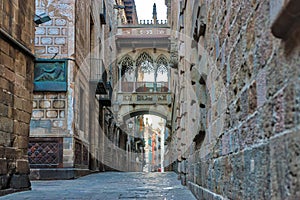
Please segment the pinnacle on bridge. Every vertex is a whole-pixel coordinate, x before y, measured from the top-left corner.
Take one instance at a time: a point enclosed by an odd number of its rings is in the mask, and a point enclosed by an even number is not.
[[[153,18],[154,24],[157,24],[157,14],[156,3],[154,3],[153,6]]]

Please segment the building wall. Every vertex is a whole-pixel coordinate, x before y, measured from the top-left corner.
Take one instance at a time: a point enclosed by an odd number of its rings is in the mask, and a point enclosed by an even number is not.
[[[177,112],[174,116],[173,139],[169,146],[175,154],[172,159],[177,160],[179,176],[183,184],[187,184],[196,196],[200,199],[295,199],[299,198],[299,151],[298,144],[300,139],[299,132],[299,51],[295,50],[287,57],[284,52],[284,45],[271,34],[271,27],[281,8],[289,1],[269,1],[181,1],[172,1],[171,10],[173,22],[174,37],[178,39],[178,52],[179,68],[174,73],[174,87],[178,90],[177,100]],[[202,20],[206,25],[205,35],[200,36],[199,25]],[[198,28],[195,36],[195,29],[198,18]],[[182,20],[179,16],[181,10],[183,14]],[[196,113],[192,112],[196,109],[200,110]]]
[[[99,103],[96,97],[96,88],[98,81],[102,79],[102,73],[106,70],[108,73],[108,80],[110,80],[110,71],[115,58],[114,49],[114,34],[112,34],[116,23],[111,3],[103,0],[91,1],[85,1],[81,0],[75,1],[46,1],[38,0],[36,13],[48,13],[52,20],[43,24],[36,28],[36,33],[35,46],[37,54],[40,59],[62,59],[67,60],[68,68],[68,81],[67,92],[35,92],[34,107],[31,126],[31,130],[32,144],[40,139],[39,146],[46,148],[54,146],[56,147],[51,149],[56,151],[59,157],[62,153],[62,157],[57,158],[61,161],[57,167],[66,167],[89,168],[95,170],[99,169],[99,165],[101,153],[100,152],[103,147],[103,138],[100,139],[102,131],[100,124],[100,115],[104,115],[104,111],[99,113]],[[104,22],[101,18],[100,15],[104,15]],[[101,70],[96,69],[100,66]]]
[[[43,0],[36,0],[36,14],[47,13],[51,18],[51,20],[36,27],[35,36],[35,51],[39,58],[52,58],[56,54],[55,58],[64,58],[68,57],[74,53],[74,32],[73,34],[75,16],[74,15],[74,0],[68,1],[61,1],[57,0],[53,1]]]
[[[104,64],[105,54],[104,48],[106,40],[106,36],[105,31],[108,30],[108,15],[109,5],[107,5],[105,1],[100,0],[91,2],[83,1],[77,1],[76,20],[76,44],[76,50],[75,54],[77,62],[77,71],[75,79],[75,96],[79,97],[75,104],[75,138],[83,147],[89,149],[90,164],[93,169],[99,169],[101,158],[101,153],[100,152],[103,147],[103,140],[100,138],[103,131],[100,126],[99,115],[105,114],[99,110],[99,103],[96,97],[96,85],[99,80],[102,80],[102,75],[105,70],[106,65]],[[104,15],[106,24],[103,23],[100,19],[100,14],[104,14],[104,6],[106,9],[106,15]],[[101,71],[94,71],[97,63],[101,66]],[[82,117],[85,119],[83,128],[79,126]],[[83,103],[80,99],[80,87],[83,92]],[[80,106],[82,102],[83,108]],[[91,61],[96,59],[96,62]]]
[[[29,143],[30,151],[34,151],[38,148],[42,148],[51,158],[51,152],[55,152],[56,157],[56,161],[48,163],[42,161],[45,157],[31,164],[40,162],[45,167],[72,167],[74,164],[74,150],[73,131],[74,115],[73,111],[74,93],[74,89],[73,85],[74,79],[74,55],[75,47],[74,43],[75,9],[75,1],[54,1],[36,0],[36,14],[47,13],[51,18],[51,20],[35,27],[35,52],[38,59],[65,59],[67,63],[67,92],[52,92],[50,87],[47,92],[34,91],[33,109],[30,132],[31,141]],[[32,167],[41,167],[41,165],[36,166],[32,164]],[[37,158],[31,156],[33,160]],[[50,154],[48,154],[49,148],[50,150]]]
[[[26,190],[30,189],[30,184],[28,176],[29,170],[27,151],[29,131],[29,124],[32,106],[33,74],[34,59],[33,52],[34,43],[33,45],[34,26],[33,17],[35,6],[33,2],[27,0],[23,2],[14,0],[10,1],[0,1],[0,56],[0,106],[0,195],[19,190]]]

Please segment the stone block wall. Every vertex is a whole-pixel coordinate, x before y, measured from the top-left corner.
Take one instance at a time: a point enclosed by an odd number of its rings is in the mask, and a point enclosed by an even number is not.
[[[63,153],[63,165],[59,164],[56,167],[74,167],[87,168],[91,164],[91,168],[96,169],[99,146],[99,109],[98,101],[95,97],[95,84],[103,77],[101,73],[95,83],[90,82],[91,69],[96,68],[97,62],[91,62],[90,58],[103,62],[105,56],[104,50],[107,46],[106,38],[108,34],[109,26],[100,23],[100,15],[103,11],[103,2],[107,3],[107,11],[106,20],[113,20],[111,13],[112,5],[108,2],[100,0],[99,1],[51,0],[36,0],[36,15],[45,12],[51,17],[51,21],[47,22],[36,27],[35,48],[38,58],[55,59],[67,59],[68,73],[67,91],[59,93],[55,92],[35,92],[33,105],[34,109],[32,117],[31,130],[31,136],[34,141],[40,139],[39,146],[48,146],[44,143],[48,141],[58,147],[60,144],[53,142],[63,138],[63,148],[58,148],[60,152],[57,156]],[[89,158],[96,158],[91,163]]]
[[[33,86],[32,82],[33,76],[34,57],[33,52],[33,40],[34,30],[33,15],[35,6],[32,1],[26,0],[23,2],[14,0],[10,1],[1,1],[0,4],[0,90],[0,196],[4,194],[16,191],[30,189],[30,182],[28,177],[29,169],[27,151],[29,132],[29,125],[32,106],[32,94]]]
[[[73,101],[74,103],[73,77],[75,61],[73,57],[75,49],[74,41],[75,39],[74,33],[75,25],[75,1],[52,1],[36,0],[36,14],[46,13],[50,16],[51,20],[35,27],[35,38],[34,42],[36,55],[38,59],[63,59],[67,60],[67,92],[51,92],[51,89],[47,92],[34,92],[33,110],[30,127],[30,144],[37,144],[38,148],[48,149],[44,152],[55,152],[55,159],[51,159],[50,163],[42,163],[44,158],[40,159],[34,157],[35,153],[30,153],[37,147],[34,145],[30,146],[29,154],[31,161],[31,167],[35,168],[42,167],[74,167],[74,162],[73,135],[74,131],[73,126],[74,121]]]
[[[54,167],[52,166],[61,167],[70,167],[73,165],[72,156],[72,135],[68,132],[67,115],[67,95],[63,92],[56,93],[52,92],[44,93],[46,92],[35,92],[34,96],[32,116],[30,126],[31,129],[30,136],[31,137],[29,143],[38,143],[41,148],[50,149],[51,153],[54,151],[56,152],[56,157],[48,163],[43,163],[37,164],[44,159],[37,155],[32,152],[32,154],[29,154],[31,161],[36,160],[31,163],[31,167]],[[29,151],[34,151],[34,149],[30,147]],[[58,142],[62,140],[64,141],[62,142]],[[62,158],[59,157],[62,155]],[[63,145],[59,144],[63,143]]]
[[[36,125],[41,119],[50,121],[46,124],[49,124],[48,130],[44,130],[45,134],[54,134],[56,133],[50,130],[49,129],[54,128],[58,128],[65,129],[67,125],[65,120],[66,114],[66,107],[67,101],[65,93],[36,93],[34,94],[33,109],[31,126],[34,127],[39,127],[39,125]],[[32,135],[39,134],[42,132],[35,130],[32,133]],[[37,133],[34,132],[36,131]]]
[[[239,1],[181,1],[174,1],[172,5],[174,9],[183,9],[183,20],[180,26],[174,25],[174,29],[186,37],[179,37],[179,46],[183,49],[176,80],[181,95],[192,92],[182,85],[183,80],[192,84],[206,86],[203,90],[193,86],[195,94],[206,93],[204,100],[200,94],[190,98],[178,99],[178,105],[179,113],[177,129],[173,129],[173,140],[171,144],[176,152],[179,160],[179,173],[183,183],[186,183],[199,199],[296,199],[300,198],[299,149],[297,145],[300,139],[299,132],[299,120],[300,116],[299,107],[299,52],[296,48],[287,58],[284,52],[284,45],[271,34],[271,27],[279,12],[289,1]],[[192,102],[198,102],[200,111],[203,107],[206,112],[199,112],[200,125],[196,126],[186,123],[194,115],[181,113],[183,109],[189,113],[193,112]],[[198,42],[195,37],[195,27],[199,28],[199,22],[204,22],[206,26],[205,35],[201,35]],[[188,126],[198,127],[197,133],[190,131]],[[201,122],[200,118],[205,118],[205,123]],[[189,138],[194,138],[192,144]]]
[[[103,168],[100,163],[103,161],[103,156],[105,148],[105,142],[103,136],[104,122],[99,119],[103,118],[106,111],[99,104],[99,102],[96,97],[96,86],[99,80],[102,80],[102,74],[106,69],[107,75],[107,80],[110,80],[110,75],[109,70],[112,69],[112,65],[115,59],[114,36],[113,38],[115,28],[114,25],[116,23],[113,11],[113,4],[108,1],[87,1],[81,0],[76,2],[76,27],[80,27],[75,29],[76,41],[76,49],[75,53],[76,59],[76,68],[77,72],[74,78],[74,86],[75,90],[74,94],[75,98],[74,117],[75,122],[74,130],[74,134],[77,141],[77,146],[83,149],[77,157],[85,158],[85,153],[84,149],[88,147],[88,151],[90,160],[90,168],[95,169]],[[105,23],[103,22],[99,16],[104,13]],[[98,64],[99,64],[102,69],[97,70]],[[82,127],[80,124],[81,122],[85,124]],[[84,118],[84,122],[80,121]],[[104,7],[107,9],[104,12]]]
[[[74,50],[74,45],[71,43],[74,42],[73,34],[74,24],[74,1],[61,1],[57,0],[53,1],[36,0],[36,14],[38,15],[43,13],[47,13],[51,18],[51,20],[43,24],[36,27],[35,34],[35,50],[36,54],[38,54],[40,58],[50,58],[56,55],[56,58],[64,58],[69,57]]]

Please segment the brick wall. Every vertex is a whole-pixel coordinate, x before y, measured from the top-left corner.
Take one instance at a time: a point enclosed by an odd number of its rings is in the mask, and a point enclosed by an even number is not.
[[[33,84],[32,85],[34,57],[33,53],[33,40],[34,30],[33,15],[35,6],[32,1],[25,1],[19,4],[19,1],[14,0],[12,1],[0,1],[0,66],[0,154],[0,195],[20,190],[26,190],[30,188],[30,184],[28,176],[29,170],[27,151],[29,131],[29,124],[32,106],[32,94]]]
[[[182,6],[183,12],[182,28],[174,24],[174,30],[181,33],[186,37],[178,37],[178,45],[182,51],[179,55],[179,70],[174,74],[176,86],[180,92],[179,96],[185,94],[196,93],[195,97],[177,99],[179,112],[177,119],[178,129],[174,128],[172,145],[179,162],[179,174],[182,182],[187,184],[199,199],[299,199],[299,149],[296,144],[300,141],[299,133],[299,64],[299,51],[295,50],[288,58],[284,53],[284,45],[271,34],[271,26],[281,8],[287,1],[186,1],[186,7]],[[200,37],[199,41],[193,44],[197,17],[206,23],[205,35]],[[197,126],[189,121],[193,118],[193,102],[198,102],[200,111]],[[179,1],[175,1],[171,3],[175,10],[180,7]],[[194,90],[186,89],[190,81]],[[198,5],[205,10],[198,13]],[[196,14],[202,12],[203,16],[199,18]],[[198,128],[196,132],[190,130],[190,126],[194,129]],[[179,18],[176,12],[172,18]],[[199,118],[205,119],[203,124]],[[200,97],[202,92],[206,97]],[[203,107],[205,112],[200,112]]]
[[[74,68],[75,63],[72,61],[75,49],[74,39],[75,15],[75,1],[50,1],[36,0],[36,14],[47,13],[51,18],[51,20],[35,27],[35,38],[34,42],[36,55],[38,59],[69,59],[67,62],[67,92],[34,92],[33,110],[32,114],[30,130],[31,142],[37,142],[42,146],[46,146],[46,143],[51,146],[61,144],[55,141],[62,141],[62,148],[58,148],[58,154],[63,156],[58,165],[52,165],[55,167],[73,167],[74,163],[73,142],[73,113],[74,92],[72,87]],[[47,162],[43,164],[47,167]]]
[[[102,13],[102,1],[77,1],[73,0],[63,1],[56,0],[52,1],[36,0],[36,13],[39,14],[45,12],[50,16],[52,20],[36,27],[35,47],[36,53],[39,58],[56,59],[68,59],[68,73],[67,92],[63,93],[49,92],[36,92],[34,95],[34,107],[31,125],[31,136],[35,141],[38,137],[42,141],[58,138],[63,138],[63,167],[88,167],[86,152],[84,154],[85,156],[76,155],[76,145],[88,150],[92,157],[97,157],[99,124],[97,123],[98,115],[98,102],[95,96],[95,88],[90,86],[90,70],[95,66],[90,64],[90,57],[101,61],[105,58],[104,49],[106,43],[105,38],[108,36],[105,33],[110,27],[100,24],[100,13]],[[107,2],[107,16],[106,20],[114,20],[108,17],[113,7]],[[78,160],[80,156],[80,164]],[[100,74],[99,79],[102,79]]]
[[[47,13],[51,18],[51,20],[43,24],[36,27],[35,36],[35,51],[38,56],[42,58],[50,58],[57,54],[56,58],[62,58],[70,56],[73,49],[74,49],[74,45],[68,43],[75,40],[72,37],[72,31],[74,24],[73,19],[74,21],[74,3],[71,1],[48,1],[36,0],[36,14]]]
[[[67,133],[65,131],[67,127],[66,120],[66,109],[67,101],[65,93],[35,93],[34,95],[33,108],[31,126],[32,130],[31,132],[31,136],[51,136],[49,135],[56,136],[62,136]]]

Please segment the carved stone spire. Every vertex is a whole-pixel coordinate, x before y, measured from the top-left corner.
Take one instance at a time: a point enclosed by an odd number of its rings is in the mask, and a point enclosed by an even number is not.
[[[154,3],[153,6],[153,18],[154,24],[157,24],[157,14],[156,3]]]

